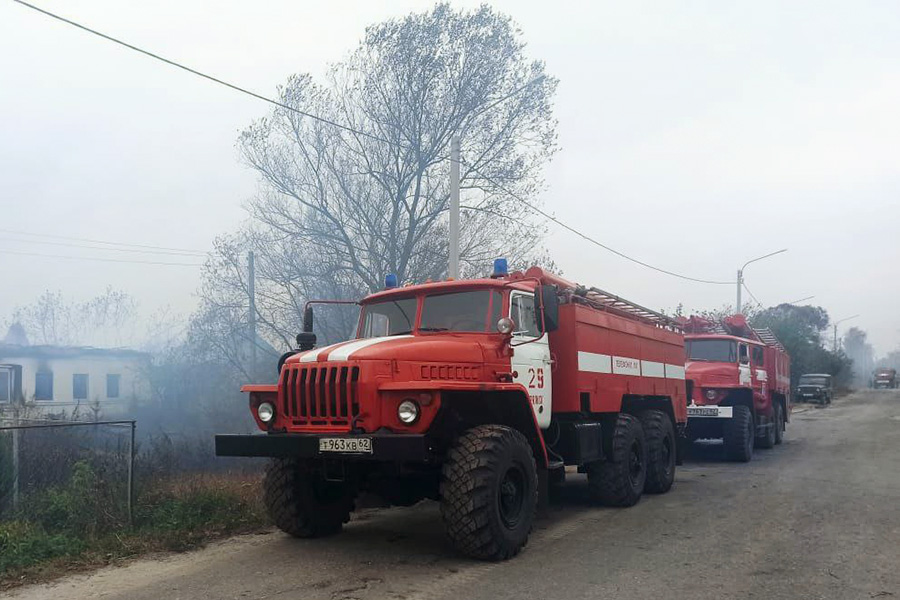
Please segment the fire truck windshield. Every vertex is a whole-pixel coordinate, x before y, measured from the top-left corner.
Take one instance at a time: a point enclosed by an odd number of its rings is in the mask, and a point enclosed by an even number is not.
[[[429,295],[424,298],[421,320],[418,331],[427,332],[451,331],[458,332],[482,332],[491,331],[499,318],[502,299],[500,292],[485,289],[452,293]]]
[[[733,340],[709,339],[699,339],[686,341],[686,352],[689,360],[694,361],[725,362],[733,363],[737,362],[736,344]]]
[[[362,327],[359,337],[364,338],[405,334],[410,333],[413,329],[416,316],[417,299],[413,297],[386,301],[365,305],[362,310]]]

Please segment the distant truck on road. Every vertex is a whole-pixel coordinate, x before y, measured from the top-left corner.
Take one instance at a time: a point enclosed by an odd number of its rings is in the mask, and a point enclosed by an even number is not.
[[[781,442],[791,411],[790,358],[785,349],[769,329],[751,329],[743,315],[735,315],[716,322],[694,316],[684,321],[686,358],[686,380],[689,396],[687,438],[691,440],[714,438],[723,439],[727,456],[732,460],[743,462],[751,460],[754,447],[770,448]]]
[[[395,505],[410,505],[425,497],[438,500],[447,536],[460,552],[479,559],[500,560],[514,556],[526,544],[541,491],[565,478],[567,464],[586,472],[589,495],[599,504],[633,506],[644,493],[664,493],[673,485],[679,443],[686,424],[684,340],[680,326],[673,319],[598,289],[579,286],[535,267],[508,274],[504,260],[498,260],[492,277],[398,286],[395,276],[386,276],[386,289],[363,298],[356,339],[320,348],[313,348],[312,311],[307,309],[297,351],[282,362],[277,385],[245,385],[251,412],[262,434],[216,436],[217,455],[272,457],[264,482],[264,499],[275,524],[288,534],[306,538],[336,533],[348,519],[358,492],[376,493]]]
[[[896,389],[898,384],[897,379],[897,373],[896,369],[890,368],[882,368],[875,371],[874,378],[874,383],[873,387],[876,389]]]

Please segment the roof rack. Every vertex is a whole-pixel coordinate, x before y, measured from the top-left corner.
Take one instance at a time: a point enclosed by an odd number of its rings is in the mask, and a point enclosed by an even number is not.
[[[582,286],[578,286],[573,290],[572,297],[600,310],[605,310],[636,318],[661,327],[678,331],[682,329],[681,325],[672,318],[622,298],[618,296],[594,287],[589,288]]]

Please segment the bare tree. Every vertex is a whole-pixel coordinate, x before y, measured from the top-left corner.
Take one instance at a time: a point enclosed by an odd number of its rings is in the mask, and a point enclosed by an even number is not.
[[[18,307],[13,312],[10,322],[20,324],[32,344],[118,346],[131,342],[135,332],[135,322],[137,314],[137,303],[129,294],[109,287],[102,294],[83,302],[67,299],[59,292],[46,291],[30,305]]]
[[[508,18],[484,6],[468,13],[440,3],[432,11],[369,26],[361,44],[346,60],[334,66],[321,84],[306,75],[294,75],[280,91],[280,101],[286,106],[348,126],[350,131],[282,107],[250,126],[238,140],[244,159],[260,176],[260,194],[248,204],[252,222],[236,236],[223,239],[206,268],[202,299],[210,311],[246,305],[245,251],[254,250],[257,257],[257,318],[270,341],[288,344],[298,328],[303,301],[319,297],[355,297],[381,288],[384,273],[396,273],[402,282],[446,277],[448,252],[449,144],[454,133],[462,137],[461,265],[464,275],[485,273],[495,256],[506,256],[519,265],[529,259],[546,260],[539,246],[546,229],[515,195],[532,201],[542,184],[541,169],[556,150],[555,123],[550,108],[557,81],[545,75],[542,63],[526,59],[521,35]],[[338,309],[324,312],[316,328],[328,338],[345,336],[351,331],[352,315]]]

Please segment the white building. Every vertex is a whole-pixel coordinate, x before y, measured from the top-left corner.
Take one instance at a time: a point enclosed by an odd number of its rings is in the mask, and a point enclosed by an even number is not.
[[[0,344],[0,411],[6,411],[16,406],[48,416],[111,418],[127,413],[134,405],[150,399],[149,373],[150,356],[145,353],[127,349],[106,349],[86,347],[35,346],[11,344]]]

